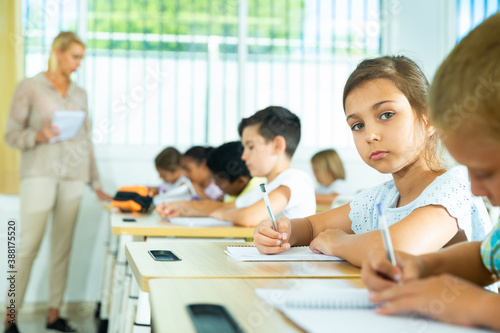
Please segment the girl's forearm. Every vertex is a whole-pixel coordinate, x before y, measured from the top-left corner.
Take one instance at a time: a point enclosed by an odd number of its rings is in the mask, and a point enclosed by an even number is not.
[[[423,264],[423,277],[447,273],[458,276],[475,283],[483,286],[491,284],[496,280],[491,272],[489,272],[483,264],[480,252],[481,242],[468,242],[454,245],[438,252],[427,254],[421,257]]]
[[[363,261],[371,250],[378,248],[383,248],[383,242],[380,233],[371,233],[359,234],[346,234],[339,237],[333,242],[333,254],[346,260],[357,267],[361,267]]]
[[[290,245],[295,246],[309,246],[309,245],[313,239],[313,228],[311,222],[305,218],[300,219],[293,219],[290,221],[291,225],[290,237],[289,241]]]
[[[496,331],[500,331],[500,316],[498,316],[498,309],[500,309],[500,296],[497,294],[489,292],[485,290],[482,293],[482,297],[478,299],[476,305],[471,307],[471,311],[472,321],[477,326],[491,328]]]

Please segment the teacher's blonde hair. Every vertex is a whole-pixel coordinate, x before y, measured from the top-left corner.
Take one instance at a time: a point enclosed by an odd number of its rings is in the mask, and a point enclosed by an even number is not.
[[[66,51],[74,42],[84,47],[86,46],[82,41],[74,32],[67,31],[65,32],[60,32],[55,38],[52,44],[51,50],[48,62],[48,70],[52,72],[56,71],[58,66],[58,59],[56,54],[56,50],[60,50],[62,52]]]

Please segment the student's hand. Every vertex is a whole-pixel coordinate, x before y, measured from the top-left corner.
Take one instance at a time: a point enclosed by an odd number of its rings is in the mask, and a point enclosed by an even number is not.
[[[181,214],[181,210],[179,209],[178,208],[176,203],[172,203],[168,202],[170,203],[162,203],[156,206],[155,210],[162,219],[166,219],[180,216]]]
[[[278,231],[274,231],[271,220],[264,220],[254,229],[254,243],[260,253],[265,254],[274,254],[282,252],[289,249],[291,245],[288,242],[291,230],[291,224],[289,218],[283,217],[276,222]]]
[[[445,274],[402,284],[377,292],[370,293],[370,299],[375,302],[385,302],[383,306],[377,308],[376,312],[380,314],[392,315],[400,313],[407,313],[416,312],[444,322],[466,326],[494,326],[479,318],[488,317],[486,311],[497,311],[491,301],[498,305],[500,296],[486,290],[465,280],[451,275]],[[498,318],[495,312],[490,318]]]
[[[49,140],[60,135],[60,131],[57,126],[50,124],[49,124],[36,133],[35,142],[38,143],[45,143],[51,141]]]
[[[388,258],[385,249],[375,249],[370,252],[363,263],[361,273],[363,282],[370,291],[378,291],[392,287],[398,283],[407,283],[417,279],[421,278],[423,269],[423,264],[420,257],[411,255],[403,252],[395,251],[397,266],[393,266]]]
[[[341,237],[348,235],[347,233],[339,229],[328,229],[318,234],[318,236],[312,240],[309,247],[314,253],[323,254],[331,256],[335,256],[334,248],[333,247],[335,242]]]
[[[105,193],[100,189],[96,189],[95,192],[99,199],[99,200],[109,202],[113,199],[112,197]]]
[[[159,194],[159,188],[157,187],[150,187],[148,188],[149,194],[150,196],[154,196]]]

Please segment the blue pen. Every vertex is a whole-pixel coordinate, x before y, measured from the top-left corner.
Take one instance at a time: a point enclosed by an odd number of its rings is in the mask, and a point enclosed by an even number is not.
[[[189,191],[193,199],[193,200],[197,201],[201,200],[200,199],[197,194],[196,191],[193,186],[189,178],[188,180],[187,178],[186,182]]]
[[[382,212],[381,204],[379,203],[377,206],[379,225],[382,235],[384,246],[387,253],[387,258],[391,261],[392,265],[396,266],[397,265],[393,247],[388,227],[385,217]]]

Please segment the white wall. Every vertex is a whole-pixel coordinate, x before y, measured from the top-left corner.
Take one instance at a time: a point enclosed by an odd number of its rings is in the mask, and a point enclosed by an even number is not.
[[[454,16],[456,12],[453,0],[385,0],[381,15],[385,19],[381,27],[384,35],[383,46],[384,53],[393,54],[405,54],[415,59],[423,68],[427,76],[431,79],[437,67],[454,44],[455,40],[454,29],[455,25]],[[85,194],[82,204],[72,253],[66,301],[92,301],[98,299],[105,242],[108,234],[107,217],[96,197],[89,189]],[[153,164],[154,157],[162,147],[114,147],[100,146],[95,149],[104,190],[112,195],[119,185],[146,184],[156,184],[158,180]],[[354,149],[340,149],[339,153],[344,162],[347,173],[347,180],[354,189],[367,188],[389,178],[367,167],[361,160]],[[44,243],[32,271],[31,279],[25,302],[46,302],[48,298],[47,283],[48,251],[46,239]],[[11,217],[18,217],[18,198],[11,196],[0,196],[0,212],[1,222]],[[299,147],[292,164],[297,168],[310,172],[309,159],[320,148],[316,147]],[[6,249],[4,226],[0,232],[0,249]],[[6,271],[6,254],[0,260],[2,271]],[[0,290],[5,290],[5,279],[0,278]],[[5,299],[2,291],[0,299]],[[182,150],[187,147],[178,147]]]

